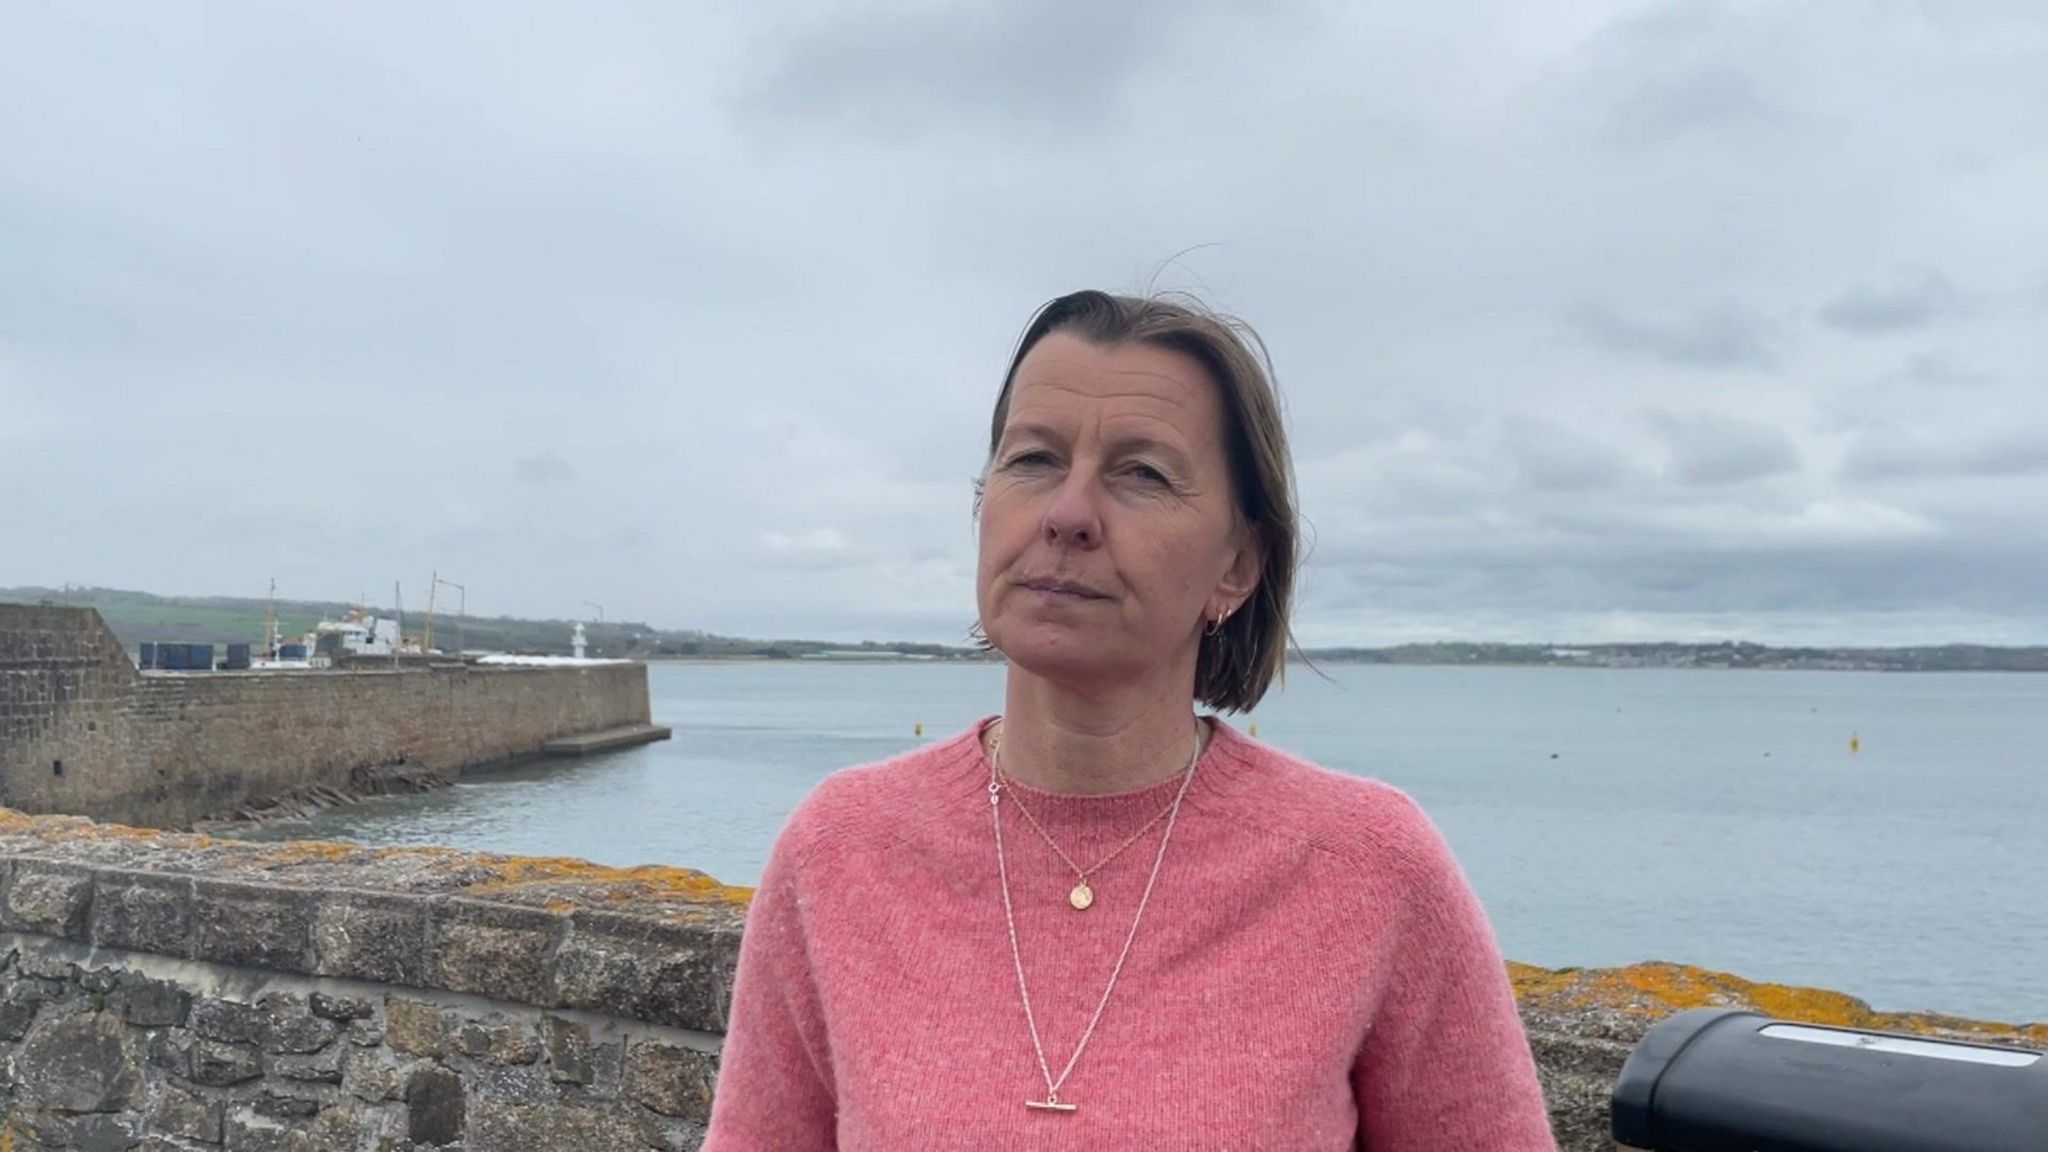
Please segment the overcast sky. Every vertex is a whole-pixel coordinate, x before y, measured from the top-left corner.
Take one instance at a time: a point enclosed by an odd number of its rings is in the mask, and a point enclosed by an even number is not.
[[[175,593],[391,598],[423,604],[433,569],[467,586],[471,613],[625,618],[751,635],[960,640],[973,617],[971,493],[993,395],[1017,332],[1042,300],[1075,287],[1192,289],[1257,326],[1277,361],[1313,543],[1295,623],[1310,645],[1436,638],[2048,643],[2048,8],[2036,2],[1231,4],[1182,3],[467,5],[10,4],[0,22],[0,585],[74,582]]]

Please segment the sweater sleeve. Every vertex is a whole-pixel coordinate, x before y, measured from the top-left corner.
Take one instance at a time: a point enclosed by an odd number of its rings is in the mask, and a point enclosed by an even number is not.
[[[836,1110],[833,1073],[822,1008],[809,961],[793,827],[785,829],[772,850],[748,913],[741,945],[727,1034],[721,1056],[711,1120],[703,1152],[826,1152],[836,1147]]]
[[[1367,1152],[1552,1152],[1556,1149],[1532,1055],[1495,937],[1474,892],[1438,831],[1411,801],[1409,904],[1389,960],[1388,982],[1351,1075],[1361,1123],[1359,1146]]]

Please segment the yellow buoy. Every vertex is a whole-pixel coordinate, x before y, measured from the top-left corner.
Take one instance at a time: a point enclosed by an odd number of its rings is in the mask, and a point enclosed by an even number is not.
[[[914,726],[914,735],[921,738],[923,734],[923,726],[921,721],[917,721]]]
[[[1853,754],[1860,751],[1860,737],[1853,731],[1849,741],[1849,751]]]
[[[1255,721],[1248,725],[1248,733],[1251,738],[1256,738],[1258,734],[1258,727]]]

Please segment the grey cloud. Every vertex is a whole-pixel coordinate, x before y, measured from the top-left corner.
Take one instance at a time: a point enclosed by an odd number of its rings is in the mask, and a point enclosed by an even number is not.
[[[1629,147],[1676,146],[1692,135],[1738,125],[1771,122],[1774,112],[1762,96],[1753,77],[1730,67],[1710,67],[1670,76],[1649,77],[1617,100],[1611,114],[1610,133],[1615,142]]]
[[[1852,443],[1842,462],[1843,475],[1856,480],[1898,480],[1981,477],[2013,477],[2048,473],[2048,432],[2018,430],[1992,435],[1933,437],[1893,427],[1862,432]]]
[[[1670,151],[1704,142],[1721,148],[1739,141],[1744,135],[1786,124],[1795,119],[1789,107],[1766,92],[1766,81],[1757,73],[1758,54],[1745,40],[1746,22],[1724,4],[1663,4],[1617,21],[1589,39],[1585,49],[1590,65],[1582,98],[1588,102],[1605,141],[1622,149]]]
[[[541,485],[561,484],[574,480],[579,474],[574,465],[554,452],[542,452],[518,457],[513,462],[513,478],[522,484]]]
[[[1567,318],[1585,338],[1602,347],[1688,368],[1769,370],[1777,364],[1780,339],[1777,324],[1753,310],[1726,303],[1705,306],[1675,319],[1648,319],[1626,315],[1604,306],[1587,303],[1574,310]]]
[[[1942,388],[1975,386],[1990,382],[1987,375],[1956,363],[1950,355],[1940,352],[1923,352],[1910,357],[1902,376],[1914,383]]]
[[[1825,325],[1849,332],[1870,335],[1918,329],[1959,310],[1959,296],[1948,280],[1932,269],[1902,274],[1883,284],[1860,283],[1849,287],[1822,308],[1818,316]]]
[[[1199,14],[1176,5],[1141,3],[1074,6],[973,2],[888,11],[854,8],[788,39],[747,97],[749,107],[788,115],[844,121],[892,134],[938,119],[963,116],[1008,125],[1086,133],[1103,130],[1132,74],[1163,51],[1176,23]]]
[[[1926,544],[1887,543],[1820,547],[1785,544],[1734,552],[1676,545],[1648,548],[1619,535],[1606,541],[1575,540],[1552,547],[1376,552],[1368,568],[1360,556],[1349,579],[1320,581],[1316,592],[1329,612],[1364,609],[1397,616],[1449,600],[1500,620],[1589,621],[1614,612],[1677,619],[1723,616],[1751,624],[1772,618],[1826,619],[1863,613],[1917,613],[1995,618],[2026,610],[2030,587],[2039,588],[2037,542],[2009,542],[1963,539]],[[1545,633],[1525,626],[1516,634],[1541,639]],[[1550,638],[1588,638],[1583,632]]]
[[[1506,421],[1499,433],[1500,450],[1512,461],[1522,482],[1539,491],[1586,492],[1612,487],[1630,477],[1632,470],[1628,458],[1618,450],[1594,438],[1556,422],[1538,418],[1519,418]]]
[[[1711,412],[1681,414],[1660,414],[1653,420],[1665,437],[1670,453],[1670,474],[1683,483],[1697,485],[1724,485],[1762,479],[1799,470],[1801,456],[1788,435],[1781,429],[1747,419]]]
[[[2038,558],[2048,554],[2048,479],[2020,429],[2048,427],[2040,312],[2005,288],[2039,225],[2048,77],[1987,4],[1729,4],[1252,6],[905,4],[558,7],[508,0],[492,21],[437,7],[224,4],[204,28],[160,5],[100,21],[49,5],[10,14],[0,112],[0,584],[86,582],[178,593],[258,592],[272,571],[295,596],[416,595],[435,569],[466,582],[472,609],[562,616],[593,599],[615,616],[727,632],[957,640],[974,612],[970,491],[997,376],[1030,308],[1077,284],[1191,286],[1259,326],[1281,369],[1315,549],[1296,626],[1310,642],[1428,634],[1652,636],[1718,628],[1757,638],[2048,640]],[[1957,338],[1931,320],[1893,340],[1833,338],[1821,310],[1883,324],[1929,309],[1909,270],[1927,267],[1956,285]]]

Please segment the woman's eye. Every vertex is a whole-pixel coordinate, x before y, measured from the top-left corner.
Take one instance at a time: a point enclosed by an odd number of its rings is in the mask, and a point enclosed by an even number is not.
[[[1160,484],[1167,484],[1167,478],[1164,473],[1150,465],[1144,464],[1138,464],[1131,467],[1130,473],[1147,483]]]
[[[1028,450],[1012,455],[1006,462],[1006,467],[1012,468],[1041,466],[1050,463],[1051,459],[1050,453],[1040,450]]]

